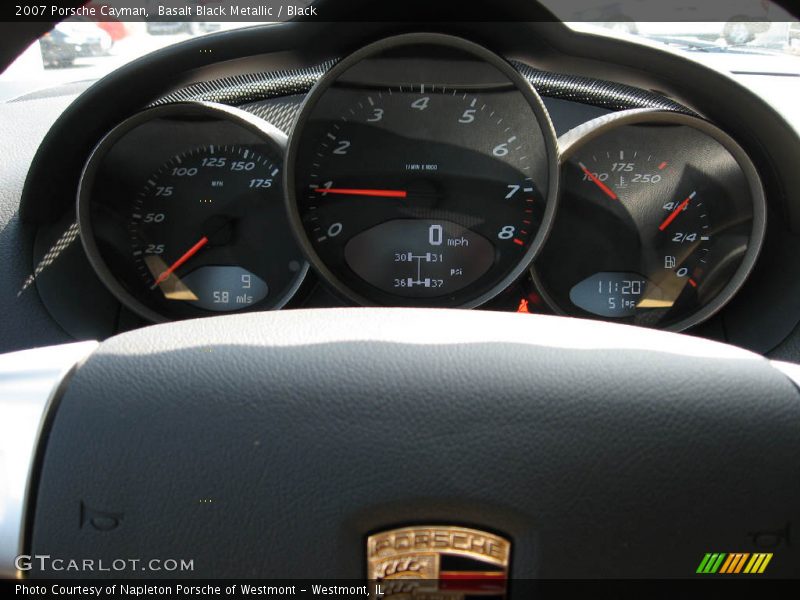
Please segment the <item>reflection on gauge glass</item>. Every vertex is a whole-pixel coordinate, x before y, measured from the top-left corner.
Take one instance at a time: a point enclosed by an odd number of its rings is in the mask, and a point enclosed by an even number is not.
[[[763,192],[754,167],[742,149],[725,134],[705,121],[679,114],[648,111],[633,111],[602,119],[563,137],[562,198],[558,215],[547,244],[535,266],[534,276],[543,293],[557,311],[575,316],[602,318],[678,331],[706,319],[727,302],[743,282],[754,263],[764,234],[765,208]]]
[[[290,218],[313,265],[335,289],[358,303],[417,306],[474,306],[485,302],[523,273],[543,240],[554,210],[557,161],[553,129],[535,91],[511,66],[481,47],[455,38],[428,34],[397,37],[374,44],[338,64],[309,95],[294,130],[287,159],[287,184]]]
[[[235,109],[189,104],[153,109],[137,115],[111,132],[94,151],[82,178],[79,202],[80,229],[90,258],[108,287],[129,307],[148,319],[185,318],[232,311],[263,310],[283,306],[297,289],[307,268],[292,238],[282,202],[281,169],[283,134]]]

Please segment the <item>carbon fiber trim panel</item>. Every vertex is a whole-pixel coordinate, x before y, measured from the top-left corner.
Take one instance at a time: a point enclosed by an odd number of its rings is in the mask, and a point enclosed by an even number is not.
[[[294,95],[269,99],[249,104],[241,105],[240,108],[252,113],[270,123],[282,131],[288,134],[292,128],[295,119],[305,96],[304,94],[296,94]]]
[[[198,82],[170,93],[153,102],[150,106],[187,101],[206,101],[234,105],[240,105],[266,99],[308,92],[317,80],[338,61],[330,60],[315,66],[299,69],[238,75],[214,80]]]
[[[511,62],[527,80],[528,79],[540,95],[599,106],[616,111],[639,108],[651,108],[679,112],[696,116],[690,109],[662,95],[624,84],[572,75],[542,71],[517,61]]]
[[[185,101],[207,101],[236,105],[261,117],[288,133],[305,93],[309,91],[316,81],[339,60],[331,60],[309,68],[249,74],[196,83],[162,97],[151,105],[157,105]],[[542,96],[567,100],[596,106],[616,111],[637,108],[660,109],[694,115],[693,111],[668,98],[653,92],[623,84],[578,76],[542,71],[520,62],[514,61],[514,65]]]

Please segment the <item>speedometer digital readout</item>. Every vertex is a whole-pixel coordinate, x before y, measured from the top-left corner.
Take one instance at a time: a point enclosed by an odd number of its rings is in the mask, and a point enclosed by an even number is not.
[[[483,49],[447,36],[413,35],[380,42],[345,60],[310,93],[291,138],[287,161],[287,186],[290,217],[314,266],[339,292],[362,304],[425,306],[473,306],[485,302],[522,273],[541,243],[553,213],[556,150],[552,130],[537,95],[515,70]],[[380,65],[383,79],[404,82],[377,84],[371,75]],[[406,84],[410,72],[419,79]]]

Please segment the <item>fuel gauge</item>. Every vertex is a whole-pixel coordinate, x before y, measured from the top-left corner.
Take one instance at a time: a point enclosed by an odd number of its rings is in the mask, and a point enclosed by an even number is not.
[[[764,194],[756,171],[746,154],[731,138],[706,121],[681,114],[656,111],[629,111],[606,117],[562,137],[562,202],[549,240],[533,269],[534,280],[554,310],[568,315],[607,319],[675,330],[685,329],[709,317],[731,298],[751,270],[763,238],[765,219]]]

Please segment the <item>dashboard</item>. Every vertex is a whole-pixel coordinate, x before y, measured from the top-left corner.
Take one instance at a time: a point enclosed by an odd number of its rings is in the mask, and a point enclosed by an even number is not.
[[[342,20],[280,23],[211,33],[148,54],[95,81],[45,88],[0,104],[0,318],[2,459],[9,464],[1,490],[0,570],[12,577],[260,578],[360,580],[414,574],[406,555],[384,553],[373,540],[395,536],[394,550],[406,550],[409,526],[430,542],[439,528],[480,533],[472,547],[490,559],[489,534],[507,541],[504,561],[479,566],[457,553],[425,557],[450,592],[476,572],[482,585],[533,582],[596,579],[718,577],[724,551],[769,579],[797,576],[797,552],[788,539],[800,505],[797,471],[800,375],[800,125],[777,113],[760,92],[676,50],[569,30],[564,24],[531,20],[410,22]],[[56,571],[35,560],[27,573],[18,558],[90,556],[106,565],[137,556],[112,572]],[[150,557],[185,557],[190,570],[140,570]],[[496,9],[537,3],[495,0]]]
[[[71,106],[44,139],[28,175],[20,212],[34,233],[32,289],[61,328],[73,338],[102,338],[150,323],[240,312],[331,306],[395,306],[478,309],[571,316],[689,332],[767,352],[787,338],[800,319],[800,308],[791,296],[798,287],[794,218],[800,210],[773,155],[769,127],[749,131],[730,120],[733,102],[710,107],[684,94],[645,88],[622,68],[615,81],[544,68],[556,64],[566,71],[580,62],[556,51],[553,36],[537,50],[534,43],[503,51],[503,32],[523,25],[496,25],[476,33],[475,24],[422,32],[409,27],[371,25],[349,49],[316,43],[313,52],[298,50],[319,25],[283,24],[272,29],[270,39],[281,40],[281,29],[306,32],[281,51],[252,54],[253,31],[227,32],[165,50],[109,77],[115,86],[146,70],[163,72],[135,104],[103,108],[104,116],[76,134],[77,115]],[[178,60],[199,44],[216,44],[226,59],[189,67]],[[97,83],[75,103],[114,103],[114,92]],[[557,24],[524,24],[546,33]],[[66,143],[77,150],[65,158]]]

